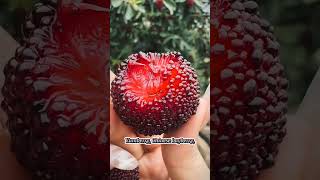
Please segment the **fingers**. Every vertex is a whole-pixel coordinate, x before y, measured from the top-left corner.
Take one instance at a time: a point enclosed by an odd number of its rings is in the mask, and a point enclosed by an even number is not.
[[[157,148],[161,146],[161,144],[153,144],[149,145],[142,145],[143,148],[145,152],[153,152]],[[163,136],[163,134],[161,135],[147,136],[140,134],[137,135],[141,138],[162,138]]]
[[[143,180],[151,180],[149,179],[156,180],[168,180],[168,172],[164,162],[162,156],[161,148],[159,147],[152,150],[154,151],[146,153],[145,153],[143,157],[139,160],[139,169],[140,179]]]
[[[30,175],[26,172],[26,170],[21,167],[17,161],[14,155],[10,150],[10,140],[8,134],[0,130],[0,165],[1,179],[14,180],[31,180],[31,179]]]
[[[210,179],[210,172],[196,145],[179,145],[169,144],[165,144],[161,146],[163,159],[166,165],[170,178],[175,179],[192,180],[197,179],[206,180]]]

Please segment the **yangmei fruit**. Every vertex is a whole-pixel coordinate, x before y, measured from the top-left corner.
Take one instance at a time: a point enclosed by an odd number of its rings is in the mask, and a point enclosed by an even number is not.
[[[186,2],[188,7],[190,8],[193,7],[194,3],[195,5],[195,0],[187,0]]]
[[[156,0],[155,3],[156,6],[158,10],[161,10],[164,6],[164,2],[163,1],[165,0]]]
[[[273,33],[272,28],[268,22],[260,17],[258,10],[258,5],[255,1],[243,0],[215,0],[212,4],[211,11],[212,15],[211,24],[211,55],[212,59],[211,70],[212,71],[211,78],[212,83],[211,90],[211,130],[213,133],[211,154],[212,160],[212,172],[215,178],[219,180],[234,180],[255,179],[261,170],[272,166],[278,151],[278,146],[287,132],[284,126],[286,123],[287,101],[287,90],[288,82],[284,74],[284,67],[280,64],[279,57],[279,45]]]
[[[41,180],[45,179],[60,180],[104,180],[108,177],[109,155],[109,131],[107,117],[109,113],[108,106],[109,102],[108,63],[108,29],[109,25],[107,5],[99,6],[104,4],[102,0],[97,1],[90,5],[88,0],[83,2],[62,0],[57,3],[53,0],[44,0],[43,2],[35,4],[34,9],[24,25],[24,33],[25,37],[22,46],[18,48],[15,55],[7,64],[4,69],[5,81],[2,91],[4,98],[2,106],[8,116],[8,128],[11,135],[11,146],[19,162],[32,173],[32,179]]]
[[[125,124],[131,126],[139,133],[146,135],[154,135],[164,133],[172,129],[176,129],[186,122],[196,111],[199,101],[199,84],[195,70],[191,67],[189,62],[182,57],[180,53],[172,52],[170,53],[140,53],[131,55],[121,64],[116,77],[112,84],[111,94],[115,110]]]

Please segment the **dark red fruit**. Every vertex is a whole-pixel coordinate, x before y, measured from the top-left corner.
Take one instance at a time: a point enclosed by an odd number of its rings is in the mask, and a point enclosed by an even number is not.
[[[123,170],[115,168],[110,171],[110,180],[139,180],[139,169],[137,168],[133,170]]]
[[[164,0],[156,0],[155,3],[158,10],[161,10],[163,8],[164,4],[164,1],[163,3]]]
[[[17,49],[15,57],[10,60],[4,69],[5,81],[2,91],[4,98],[2,106],[8,116],[8,128],[10,132],[12,149],[15,153],[18,160],[28,169],[32,172],[33,179],[72,180],[86,180],[91,179],[104,180],[108,177],[109,155],[109,132],[107,118],[109,112],[107,104],[109,100],[107,79],[108,71],[108,47],[106,43],[108,38],[108,9],[90,4],[76,3],[76,1],[59,1],[58,5],[54,0],[35,4],[34,9],[24,25],[25,40],[23,46]]]
[[[273,34],[272,28],[268,22],[260,17],[258,10],[258,6],[256,2],[247,0],[215,0],[211,10],[212,15],[211,38],[211,52],[212,62],[211,67],[212,71],[211,78],[212,83],[211,96],[211,108],[212,118],[211,127],[213,132],[212,141],[212,169],[215,179],[223,180],[226,179],[255,179],[261,170],[273,165],[275,157],[278,151],[278,145],[282,140],[286,133],[285,125],[286,123],[287,101],[287,90],[288,82],[284,74],[284,67],[280,64],[279,57],[279,44]]]
[[[188,7],[190,8],[193,7],[193,6],[195,2],[194,1],[196,0],[187,0],[186,2]]]
[[[199,101],[199,89],[200,89],[195,70],[191,67],[189,62],[182,57],[179,53],[174,52],[165,54],[153,53],[140,53],[132,55],[121,64],[116,77],[112,84],[111,94],[113,99],[114,108],[124,123],[133,127],[139,133],[149,135],[161,134],[169,130],[178,128],[188,120],[191,115],[195,114]]]

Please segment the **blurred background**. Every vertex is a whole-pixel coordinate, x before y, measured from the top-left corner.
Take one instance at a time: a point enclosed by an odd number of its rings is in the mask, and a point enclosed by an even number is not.
[[[198,71],[203,91],[208,84],[209,72],[209,9],[207,4],[208,0],[111,0],[112,4],[111,13],[111,61],[112,69],[116,70],[117,65],[129,55],[133,52],[148,51],[164,52],[174,50],[180,50],[185,58],[191,61]],[[276,34],[281,45],[281,61],[285,65],[287,74],[290,81],[289,98],[289,102],[291,113],[297,108],[303,97],[320,64],[320,0],[256,0],[260,4],[260,8],[262,16],[270,21],[274,25]],[[21,24],[30,8],[37,0],[0,0],[0,25],[14,37],[19,42],[21,38]]]

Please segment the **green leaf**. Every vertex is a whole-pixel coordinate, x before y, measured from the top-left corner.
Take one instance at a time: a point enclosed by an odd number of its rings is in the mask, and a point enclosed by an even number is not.
[[[204,8],[204,5],[201,0],[194,0],[194,2],[197,6],[201,8],[201,9]]]
[[[128,5],[126,11],[125,16],[124,17],[126,23],[128,21],[131,20],[135,13],[130,5]]]
[[[173,0],[164,0],[164,4],[168,9],[171,15],[173,15],[173,14],[176,9],[176,2]]]
[[[122,4],[124,0],[111,0],[111,5],[114,7],[118,7],[122,5],[120,4]]]
[[[132,6],[135,11],[138,11],[142,13],[146,13],[145,7],[141,5],[133,4]]]

